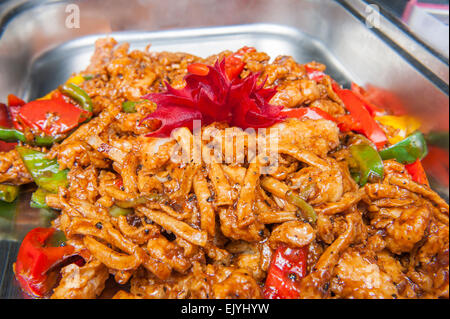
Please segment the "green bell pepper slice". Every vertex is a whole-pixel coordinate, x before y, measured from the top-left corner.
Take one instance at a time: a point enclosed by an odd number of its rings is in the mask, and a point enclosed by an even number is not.
[[[146,195],[135,198],[125,201],[118,201],[120,200],[115,201],[115,205],[121,208],[133,208],[136,206],[140,205],[145,204],[150,201],[152,202],[159,201],[163,198],[163,196],[159,194],[149,194],[147,195]]]
[[[30,207],[35,208],[41,208],[48,209],[49,207],[46,203],[46,196],[51,193],[42,188],[38,188],[32,195],[30,203]]]
[[[295,195],[292,191],[288,191],[286,194],[286,200],[293,205],[299,208],[301,213],[303,217],[314,223],[315,222],[317,221],[317,214],[312,206],[305,201],[301,196]]]
[[[0,127],[0,140],[7,142],[22,142],[30,145],[48,147],[52,145],[56,142],[60,141],[65,137],[59,136],[36,135],[33,140],[27,140],[24,133],[16,129],[10,128],[6,128]]]
[[[126,101],[122,103],[122,111],[126,113],[135,113],[137,112],[136,105],[145,102],[149,100],[142,100],[140,101]]]
[[[18,196],[19,192],[19,186],[14,185],[0,184],[0,200],[6,202],[10,203],[14,201]]]
[[[133,212],[133,210],[131,209],[127,209],[116,206],[112,206],[109,211],[109,214],[113,217],[125,216]]]
[[[60,87],[60,91],[64,94],[68,96],[80,104],[81,107],[85,110],[92,113],[93,111],[93,103],[90,97],[89,96],[83,89],[76,85],[72,83],[68,83]]]
[[[374,182],[381,181],[384,176],[384,167],[382,159],[379,154],[374,148],[367,144],[357,144],[349,146],[349,149],[351,157],[350,160],[350,169],[355,179],[359,184],[360,186],[364,186],[368,182]]]
[[[24,133],[12,128],[8,128],[0,127],[0,140],[7,142],[15,142],[20,141],[25,143],[27,141],[25,136]]]
[[[380,155],[383,160],[394,159],[400,163],[407,164],[411,164],[415,162],[424,158],[428,154],[428,149],[426,141],[424,136],[421,132],[417,131],[409,136],[405,139],[379,152]]]
[[[55,159],[51,160],[46,157],[46,153],[33,150],[23,146],[17,146],[16,148],[26,167],[36,184],[45,190],[52,193],[57,193],[60,186],[65,187],[68,185],[67,174],[69,170],[68,169],[60,170],[57,162]]]
[[[122,110],[126,113],[135,113],[137,111],[136,108],[136,104],[139,102],[130,101],[126,101],[122,103]]]
[[[40,146],[49,147],[53,145],[54,143],[59,142],[63,140],[63,136],[50,136],[44,135],[46,136],[40,136],[38,135],[34,137],[34,143],[32,143],[33,145]]]

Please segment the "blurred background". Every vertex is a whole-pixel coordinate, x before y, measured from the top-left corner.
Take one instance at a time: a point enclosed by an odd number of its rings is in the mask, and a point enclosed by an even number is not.
[[[449,58],[449,0],[378,0],[376,1],[369,1],[382,7],[386,13],[399,20],[414,34],[421,40],[446,58]]]

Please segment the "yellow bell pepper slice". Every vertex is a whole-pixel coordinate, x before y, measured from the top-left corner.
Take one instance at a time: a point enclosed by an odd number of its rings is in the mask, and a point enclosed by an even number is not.
[[[420,120],[412,116],[407,115],[403,116],[386,115],[384,116],[379,116],[375,118],[378,122],[385,126],[389,126],[397,130],[398,134],[393,137],[388,137],[388,139],[391,144],[395,144],[401,141],[420,128],[422,124],[421,124]]]
[[[77,75],[72,77],[67,80],[66,84],[72,83],[76,85],[79,85],[85,81],[84,77],[81,75]]]

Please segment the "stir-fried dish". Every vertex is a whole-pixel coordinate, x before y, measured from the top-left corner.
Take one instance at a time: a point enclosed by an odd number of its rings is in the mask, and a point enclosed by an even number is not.
[[[57,215],[49,228],[35,228],[24,237],[14,267],[15,276],[23,291],[34,297],[69,298],[449,298],[449,206],[430,186],[421,161],[429,152],[418,119],[406,114],[394,115],[368,100],[367,91],[355,84],[347,90],[325,73],[325,66],[315,62],[300,64],[288,56],[278,56],[272,62],[268,55],[248,47],[203,58],[184,53],[129,50],[129,45],[107,38],[98,40],[89,66],[46,96],[27,103],[12,94],[0,108],[0,199],[11,203],[18,195],[20,185],[33,183],[37,186],[29,203],[32,207],[53,210]]]

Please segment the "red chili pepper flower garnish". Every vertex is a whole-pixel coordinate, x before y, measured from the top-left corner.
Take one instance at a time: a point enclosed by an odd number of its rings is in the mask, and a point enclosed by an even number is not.
[[[175,89],[166,82],[167,91],[160,93],[152,93],[142,97],[157,103],[156,111],[146,116],[143,121],[154,119],[161,121],[161,127],[147,136],[162,137],[169,136],[173,129],[184,126],[192,128],[192,120],[201,120],[204,126],[216,122],[226,122],[230,125],[244,128],[258,128],[270,126],[286,118],[280,112],[283,107],[269,104],[270,99],[275,95],[276,89],[263,89],[264,83],[257,85],[259,73],[252,73],[243,79],[236,77],[230,80],[227,74],[225,59],[220,62],[216,62],[214,66],[206,66],[209,71],[204,68],[199,68],[198,64],[190,70],[200,70],[190,74],[185,77],[186,86],[181,89]]]

